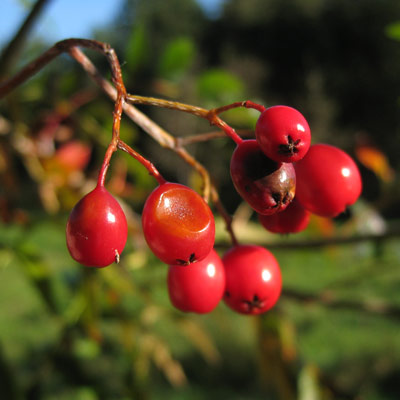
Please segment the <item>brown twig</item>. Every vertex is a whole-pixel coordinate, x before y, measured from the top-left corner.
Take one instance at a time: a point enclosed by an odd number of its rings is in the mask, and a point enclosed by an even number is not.
[[[35,21],[39,16],[42,11],[49,1],[50,0],[38,0],[34,5],[21,26],[17,32],[14,37],[3,51],[1,55],[0,62],[0,80],[8,75],[11,70],[15,64],[18,58],[20,52],[31,28],[32,28]]]
[[[189,105],[184,103],[151,97],[146,97],[137,95],[128,94],[126,100],[133,104],[147,105],[154,106],[171,109],[188,113],[204,118],[208,118],[207,117],[209,110],[200,107]]]
[[[18,86],[30,78],[55,58],[64,52],[68,52],[75,47],[83,47],[94,50],[106,56],[110,65],[112,73],[113,81],[119,91],[124,89],[120,87],[122,82],[122,77],[118,59],[114,51],[109,44],[93,40],[72,38],[60,41],[30,63],[10,79],[4,82],[0,87],[0,98],[2,98]]]

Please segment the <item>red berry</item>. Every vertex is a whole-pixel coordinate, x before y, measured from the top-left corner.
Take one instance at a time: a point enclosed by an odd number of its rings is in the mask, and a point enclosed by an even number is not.
[[[235,187],[238,192],[249,204],[254,210],[261,214],[270,215],[280,211],[284,210],[294,197],[296,181],[295,171],[293,165],[289,163],[277,163],[266,156],[261,150],[256,140],[244,140],[237,145],[232,155],[230,166],[231,177]]]
[[[309,222],[310,218],[310,212],[307,210],[298,202],[296,196],[294,199],[288,206],[284,211],[271,215],[263,215],[259,214],[259,220],[263,227],[269,231],[273,233],[287,234],[292,233],[297,233],[303,231],[307,226]]]
[[[305,118],[300,112],[293,108],[286,106],[279,105],[268,108],[262,112],[257,122],[255,131],[257,140],[263,152],[270,158],[278,162],[294,162],[299,160],[304,157],[310,147],[311,135],[309,126]]]
[[[225,273],[223,264],[218,254],[213,250],[201,261],[187,266],[177,265],[170,265],[168,273],[168,291],[171,302],[176,308],[184,312],[207,313],[212,311],[222,299],[225,287]]]
[[[153,253],[161,260],[167,264],[175,264],[186,265],[204,259],[210,252],[214,245],[215,233],[215,225],[213,215],[209,207],[202,197],[190,188],[180,184],[172,183],[163,183],[152,192],[146,201],[142,215],[142,222],[145,238]]]
[[[87,165],[90,159],[91,153],[91,149],[88,145],[76,140],[69,142],[64,144],[58,148],[55,154],[55,158],[60,165],[66,169],[71,171],[80,170],[84,169]]]
[[[325,144],[316,144],[311,146],[307,154],[302,160],[295,164],[297,179],[296,198],[305,208],[318,215],[326,217],[334,217],[345,211],[346,207],[356,202],[362,191],[362,183],[360,173],[354,161],[347,153],[336,147]]]
[[[225,269],[226,282],[224,298],[225,303],[234,310],[240,313],[247,314],[261,314],[271,309],[276,303],[280,296],[282,285],[282,280],[279,265],[272,253],[262,247],[254,245],[242,245],[231,248],[223,257],[223,261]]]
[[[119,261],[119,257],[123,250],[127,239],[127,223],[125,215],[119,204],[111,194],[102,186],[98,185],[95,189],[83,197],[75,206],[70,215],[67,224],[66,233],[67,247],[73,259],[86,266],[101,267],[109,265],[115,261]]]

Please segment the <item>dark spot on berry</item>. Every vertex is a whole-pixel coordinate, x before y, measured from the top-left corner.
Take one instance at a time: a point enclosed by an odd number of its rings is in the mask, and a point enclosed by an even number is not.
[[[230,296],[230,292],[229,291],[225,291],[224,296],[224,297],[229,298]]]
[[[176,265],[187,266],[197,261],[196,258],[195,253],[192,253],[189,257],[189,259],[187,260],[180,259],[176,259]]]
[[[271,194],[272,197],[276,203],[273,207],[277,207],[280,206],[283,201],[282,202],[281,194],[277,192],[275,192]]]
[[[279,163],[276,162],[270,159],[259,149],[255,150],[246,155],[243,160],[243,164],[245,169],[245,174],[250,180],[255,181],[261,179],[267,176],[276,171],[279,167]]]
[[[296,147],[300,144],[301,140],[302,139],[297,139],[295,142],[293,139],[289,134],[287,138],[287,142],[288,143],[279,145],[278,153],[284,155],[291,156],[299,152],[299,149]]]
[[[282,204],[290,203],[291,201],[289,192],[286,192],[282,200]]]
[[[260,309],[264,307],[264,304],[265,300],[261,299],[255,294],[253,297],[254,298],[250,301],[248,300],[243,300],[243,303],[246,304],[247,308],[247,312],[251,312],[255,309]]]

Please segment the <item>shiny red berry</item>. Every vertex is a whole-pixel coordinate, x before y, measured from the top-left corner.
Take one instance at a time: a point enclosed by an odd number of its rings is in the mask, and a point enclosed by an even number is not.
[[[356,202],[360,195],[362,190],[362,183],[359,170],[353,159],[349,155],[339,148],[325,144],[316,144],[311,146],[307,154],[302,160],[295,164],[297,179],[296,198],[305,208],[318,215],[326,217],[334,217],[345,211],[346,207]]]
[[[95,189],[86,195],[76,204],[71,213],[67,222],[66,233],[67,247],[73,259],[86,266],[103,267],[112,264],[115,260],[117,263],[127,241],[127,221],[124,213],[121,207],[115,198],[102,186],[98,185]]]
[[[302,114],[294,108],[281,105],[268,108],[262,112],[257,122],[255,131],[257,140],[263,152],[270,158],[278,162],[294,162],[299,160],[304,157],[310,147],[311,135],[309,126],[306,120]]]
[[[256,140],[244,140],[237,145],[232,155],[230,166],[230,170],[233,183],[236,189],[243,199],[247,201],[254,210],[261,214],[270,215],[285,209],[292,200],[295,194],[296,178],[295,171],[293,165],[289,163],[277,163],[266,156],[261,150]]]
[[[223,257],[223,261],[225,269],[226,284],[225,288],[224,301],[229,307],[238,312],[244,314],[261,314],[271,309],[276,303],[280,296],[282,284],[281,272],[277,261],[271,252],[262,247],[254,245],[241,245],[231,248]]]
[[[187,266],[173,265],[169,267],[167,282],[168,282],[168,291],[171,302],[177,309],[186,312],[193,312],[202,314],[211,312],[218,304],[223,297],[225,286],[225,273],[223,264],[218,254],[213,249],[202,261]]]
[[[210,252],[214,245],[215,233],[215,225],[213,215],[209,207],[202,197],[193,190],[186,186],[174,183],[163,183],[152,192],[146,201],[142,215],[142,222],[145,238],[153,253],[161,260],[167,264],[172,264],[186,265],[204,259]]]
[[[271,215],[259,215],[259,220],[263,227],[269,231],[273,233],[286,234],[293,233],[297,233],[303,231],[307,226],[310,220],[310,215],[311,213],[307,210],[298,202],[296,196],[294,199],[288,206],[284,211]]]

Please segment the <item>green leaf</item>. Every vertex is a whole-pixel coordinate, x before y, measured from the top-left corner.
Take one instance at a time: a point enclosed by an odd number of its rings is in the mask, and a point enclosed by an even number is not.
[[[190,38],[182,37],[173,40],[169,42],[161,57],[159,67],[159,73],[163,78],[172,79],[176,79],[182,76],[188,69],[191,65],[193,61],[195,53],[195,47],[193,42]]]
[[[100,349],[98,343],[93,340],[86,338],[78,338],[73,344],[73,350],[76,355],[80,358],[85,359],[94,359],[99,355],[100,351]]]
[[[235,101],[243,96],[244,87],[241,80],[230,72],[220,69],[213,69],[206,72],[201,76],[200,76],[197,84],[197,88],[199,96],[207,100],[218,103],[223,103]]]
[[[126,46],[125,53],[126,67],[131,74],[138,69],[142,65],[146,62],[147,58],[147,52],[148,46],[146,30],[144,24],[139,24],[134,26]]]
[[[385,32],[388,37],[395,40],[399,40],[400,42],[400,21],[388,25],[385,29]]]

